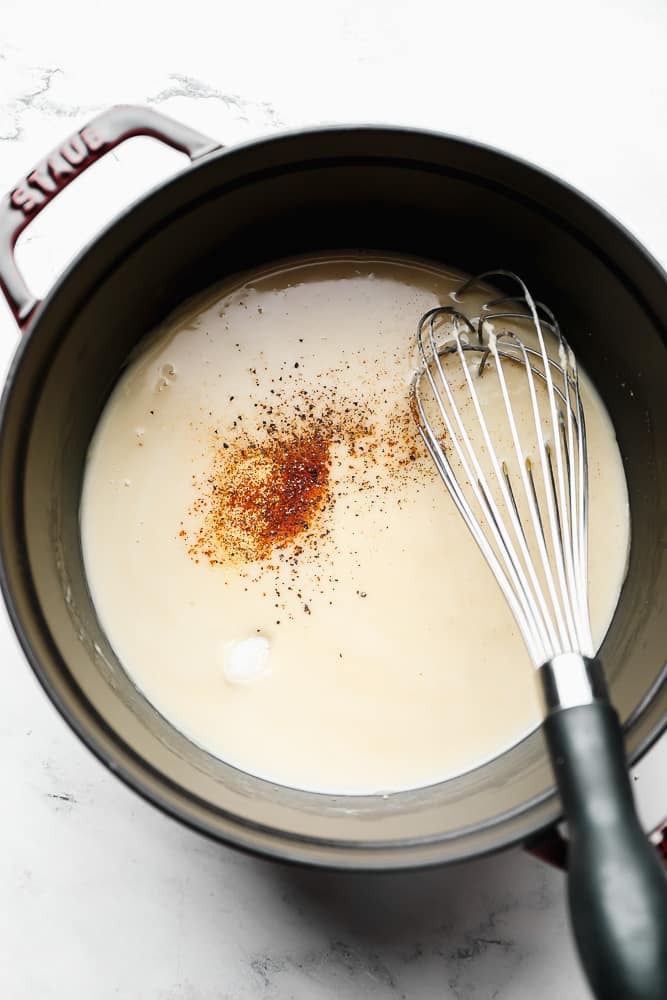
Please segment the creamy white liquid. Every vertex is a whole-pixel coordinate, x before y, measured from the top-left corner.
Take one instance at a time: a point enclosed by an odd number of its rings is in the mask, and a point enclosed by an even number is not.
[[[415,365],[414,330],[421,313],[449,299],[462,277],[413,262],[363,257],[289,264],[218,287],[180,311],[149,338],[121,378],[105,409],[91,445],[80,512],[86,572],[100,620],[126,671],[156,707],[194,742],[246,771],[292,786],[323,791],[366,793],[422,786],[468,770],[508,748],[535,727],[540,719],[532,667],[504,599],[419,442],[408,411],[408,386]],[[323,506],[310,514],[303,533],[270,552],[258,553],[224,516],[216,523],[216,490],[235,488],[267,443],[267,426],[305,436],[318,421],[334,428]],[[629,526],[626,485],[612,425],[596,393],[584,382],[590,466],[590,592],[594,640],[599,645],[612,617],[625,571]]]

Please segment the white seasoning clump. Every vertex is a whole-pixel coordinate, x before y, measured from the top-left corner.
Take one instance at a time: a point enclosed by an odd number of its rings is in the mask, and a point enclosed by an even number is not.
[[[270,672],[270,644],[266,637],[256,636],[227,643],[224,648],[223,659],[224,663],[223,672],[227,682],[238,684],[250,683]]]

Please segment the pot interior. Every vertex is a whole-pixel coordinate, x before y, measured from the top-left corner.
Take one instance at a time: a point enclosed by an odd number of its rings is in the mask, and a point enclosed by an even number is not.
[[[322,796],[277,786],[232,768],[189,742],[150,706],[125,674],[98,623],[83,573],[78,512],[86,450],[105,401],[138,340],[181,301],[217,278],[293,254],[360,249],[412,254],[474,273],[497,267],[514,269],[556,313],[578,357],[594,381],[614,421],[629,487],[632,539],[628,576],[601,654],[615,703],[626,724],[628,752],[634,757],[654,738],[667,716],[665,661],[667,650],[667,346],[667,287],[661,274],[623,232],[580,197],[544,175],[493,152],[439,137],[395,130],[319,131],[279,138],[212,157],[145,199],[111,228],[71,268],[42,307],[20,352],[6,394],[0,457],[0,525],[5,564],[5,591],[30,660],[55,703],[95,752],[144,795],[206,832],[261,852],[321,864],[378,867],[413,865],[463,858],[525,838],[557,817],[559,808],[541,734],[537,732],[484,767],[429,788],[378,797]]]

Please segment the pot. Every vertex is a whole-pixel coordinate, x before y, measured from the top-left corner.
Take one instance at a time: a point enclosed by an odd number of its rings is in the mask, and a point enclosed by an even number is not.
[[[87,446],[109,394],[138,340],[182,300],[223,275],[294,254],[359,247],[428,257],[474,273],[509,265],[555,310],[580,361],[592,376],[616,427],[629,489],[632,541],[628,573],[616,612],[600,653],[616,707],[623,721],[629,762],[636,762],[667,725],[667,277],[641,246],[602,210],[553,177],[498,151],[447,136],[396,128],[335,127],[278,135],[229,150],[148,108],[113,108],[73,135],[15,187],[0,206],[0,282],[23,334],[6,383],[0,413],[0,550],[3,593],[27,658],[53,703],[90,749],[127,784],[170,815],[217,839],[261,854],[315,865],[362,869],[411,867],[460,860],[529,840],[557,822],[561,811],[541,731],[476,770],[428,788],[382,796],[331,796],[285,788],[243,773],[195,746],[153,709],[125,674],[97,620],[83,569],[78,511]],[[41,302],[32,297],[15,265],[12,249],[19,233],[66,184],[122,140],[135,134],[151,135],[188,154],[193,166],[136,203],[86,248]]]

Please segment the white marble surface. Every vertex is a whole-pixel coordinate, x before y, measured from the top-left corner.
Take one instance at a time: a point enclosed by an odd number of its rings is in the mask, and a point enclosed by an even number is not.
[[[408,998],[455,1000],[583,1000],[588,996],[569,941],[561,876],[518,851],[453,869],[412,875],[363,878],[290,870],[234,854],[176,826],[125,789],[81,747],[35,685],[2,613],[0,620],[0,784],[3,806],[0,833],[0,995],[10,1000],[198,1000]],[[460,2],[374,0],[325,3],[248,1],[232,5],[194,0],[184,8],[122,0],[102,8],[75,0],[67,5],[3,0],[0,45],[0,190],[6,190],[37,158],[92,114],[116,102],[147,102],[228,143],[284,127],[327,121],[361,120],[411,123],[477,138],[529,158],[573,182],[625,222],[665,265],[667,258],[665,178],[667,174],[667,8],[662,0],[565,0],[548,6],[523,0]],[[117,209],[184,162],[146,140],[135,140],[72,186],[31,228],[20,248],[20,260],[37,291],[44,290],[64,263]],[[636,785],[647,824],[666,797],[663,780],[667,751],[664,741],[640,768]],[[8,311],[0,306],[0,364],[7,365],[16,337]],[[112,180],[103,200],[97,198],[103,173]]]

